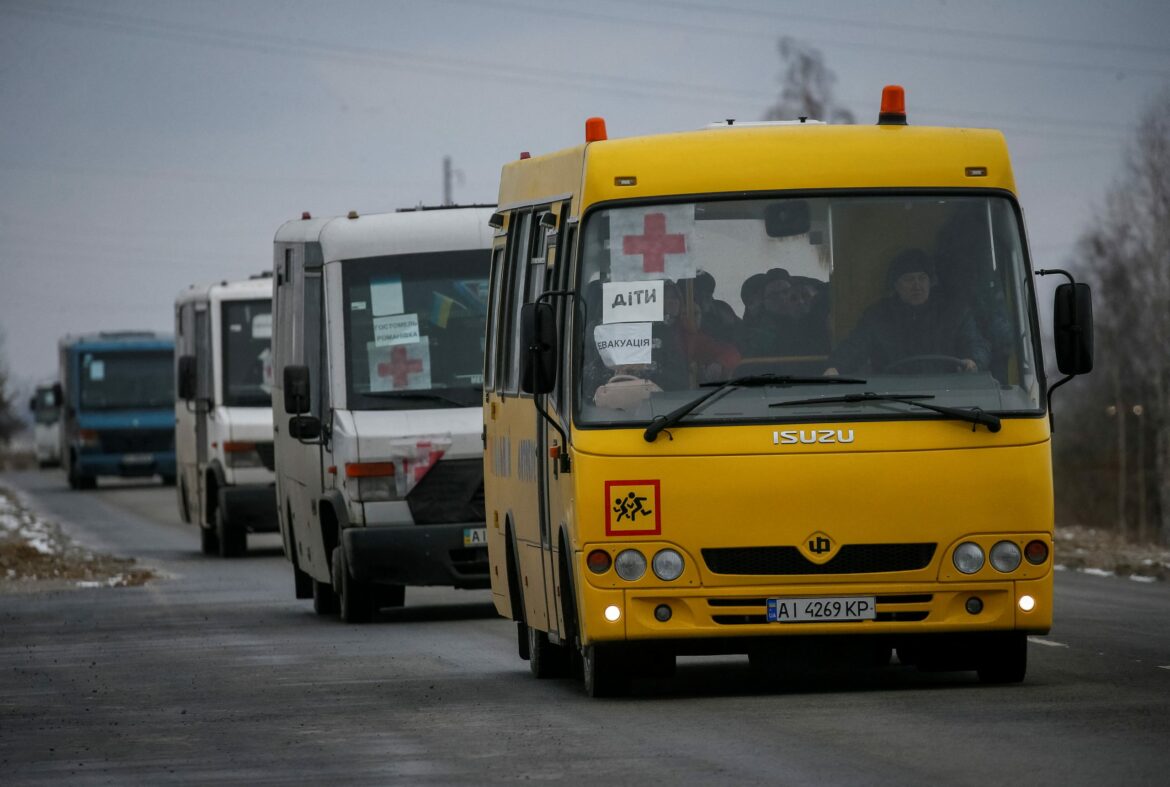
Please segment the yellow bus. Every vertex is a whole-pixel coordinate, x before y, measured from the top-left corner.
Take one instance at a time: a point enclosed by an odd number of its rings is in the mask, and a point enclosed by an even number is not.
[[[493,249],[484,389],[485,496],[492,591],[499,614],[517,621],[518,649],[538,677],[578,674],[590,696],[622,694],[635,676],[671,674],[678,654],[745,653],[764,677],[798,654],[821,661],[828,654],[935,670],[976,670],[982,682],[1019,682],[1026,672],[1027,636],[1049,631],[1053,606],[1053,515],[1049,404],[1033,280],[1032,272],[1005,141],[997,131],[907,125],[902,88],[889,86],[876,126],[832,126],[812,121],[723,124],[689,132],[609,140],[602,118],[587,120],[584,144],[503,166]],[[1092,367],[1091,307],[1087,286],[1072,282],[1056,288],[1055,345],[1063,381]]]

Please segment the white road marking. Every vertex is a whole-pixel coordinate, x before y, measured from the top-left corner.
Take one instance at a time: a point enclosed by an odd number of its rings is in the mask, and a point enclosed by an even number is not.
[[[1158,668],[1166,670],[1170,670],[1170,665],[1160,665]]]
[[[1068,648],[1069,646],[1063,643],[1046,639],[1042,639],[1037,637],[1028,637],[1028,641],[1035,644],[1051,647]]]

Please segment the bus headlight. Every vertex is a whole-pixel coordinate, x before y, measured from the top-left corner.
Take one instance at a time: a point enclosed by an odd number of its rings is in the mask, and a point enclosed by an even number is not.
[[[994,545],[990,551],[990,562],[995,569],[1004,573],[1009,573],[1017,569],[1021,562],[1021,551],[1017,544],[1009,541],[1000,541]]]
[[[682,556],[676,551],[672,549],[663,549],[656,553],[652,560],[652,568],[655,575],[660,579],[666,581],[672,581],[681,576],[685,565]]]
[[[614,560],[614,568],[619,577],[627,581],[636,581],[644,575],[647,565],[645,557],[639,551],[632,549],[626,549],[619,553]]]
[[[953,555],[953,562],[956,569],[965,574],[973,574],[979,571],[984,565],[985,557],[982,548],[973,542],[964,542],[957,547]]]

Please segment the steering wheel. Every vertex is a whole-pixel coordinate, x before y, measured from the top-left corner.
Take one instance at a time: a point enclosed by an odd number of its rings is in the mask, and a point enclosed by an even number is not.
[[[923,354],[904,357],[887,364],[881,371],[886,372],[895,372],[906,367],[921,366],[945,372],[957,372],[963,369],[963,359],[951,355],[933,354]]]

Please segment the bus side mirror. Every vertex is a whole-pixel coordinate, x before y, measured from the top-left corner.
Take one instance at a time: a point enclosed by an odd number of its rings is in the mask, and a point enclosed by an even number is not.
[[[1065,283],[1056,288],[1054,300],[1054,343],[1058,368],[1061,373],[1067,375],[1087,374],[1093,367],[1093,319],[1090,287],[1085,284]]]
[[[321,422],[317,417],[309,415],[295,415],[289,419],[288,428],[288,433],[292,438],[302,442],[317,440],[320,436],[321,430]]]
[[[37,397],[33,396],[35,397],[30,398],[29,403],[29,410],[35,413],[37,410]]]
[[[286,413],[292,415],[298,415],[309,412],[311,403],[310,396],[310,379],[308,367],[301,365],[291,365],[285,367],[283,371],[284,407]]]
[[[63,389],[60,383],[58,382],[53,384],[52,391],[52,399],[54,407],[61,407],[65,400]]]
[[[177,396],[180,400],[189,401],[195,398],[197,377],[196,364],[196,358],[191,355],[179,356],[178,365]]]
[[[526,393],[545,394],[553,390],[557,373],[556,320],[554,307],[549,303],[539,302],[523,305],[521,312],[521,347],[523,354],[521,360],[521,390]]]

